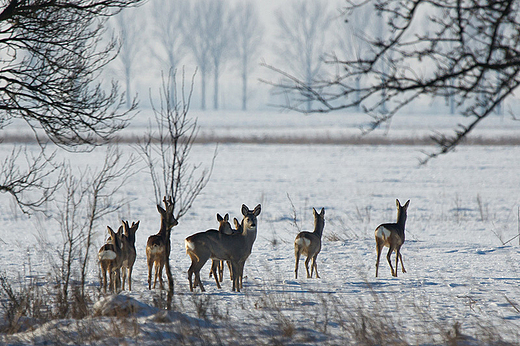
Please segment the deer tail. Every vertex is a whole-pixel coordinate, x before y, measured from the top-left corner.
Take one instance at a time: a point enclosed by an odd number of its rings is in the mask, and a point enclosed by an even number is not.
[[[199,258],[197,255],[195,251],[195,243],[188,238],[189,239],[185,239],[185,241],[186,253],[191,257],[195,257],[199,262]]]

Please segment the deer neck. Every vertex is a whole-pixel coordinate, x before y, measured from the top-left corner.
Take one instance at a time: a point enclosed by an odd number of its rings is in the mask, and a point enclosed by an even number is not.
[[[320,239],[322,236],[323,231],[324,227],[324,223],[323,220],[317,220],[315,223],[314,229],[313,233],[317,235]]]
[[[246,238],[248,241],[248,243],[253,243],[256,239],[257,234],[257,230],[256,226],[252,228],[248,229],[245,228],[243,224],[242,225],[242,236]]]
[[[406,213],[398,213],[397,224],[397,225],[402,232],[404,232],[405,226],[406,221],[407,217]]]
[[[131,232],[129,232],[126,236],[129,242],[133,244],[135,243],[135,234]]]
[[[161,222],[161,226],[160,230],[158,234],[159,235],[163,238],[165,239],[167,238],[169,239],[171,231],[171,227],[167,227],[166,223],[163,219]]]

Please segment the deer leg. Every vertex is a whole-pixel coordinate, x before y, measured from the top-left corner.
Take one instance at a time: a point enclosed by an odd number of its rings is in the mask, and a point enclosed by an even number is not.
[[[295,279],[297,279],[298,273],[298,268],[300,256],[300,250],[295,248]]]
[[[239,283],[239,279],[238,262],[237,264],[236,262],[231,264],[232,271],[233,275],[232,286],[232,290],[240,292]]]
[[[123,267],[121,268],[122,272],[122,290],[125,290],[125,283],[127,276],[127,268]]]
[[[305,261],[305,265],[307,274],[307,278],[311,278],[311,276],[309,270],[309,263],[311,259],[310,255],[309,257],[308,255]]]
[[[147,259],[148,271],[148,287],[150,291],[151,289],[151,280],[153,268],[153,261],[152,259],[148,257]]]
[[[159,278],[160,288],[162,291],[164,288],[164,284],[163,280],[162,273],[164,266],[164,261],[161,261],[160,265],[159,266],[159,270],[158,274]]]
[[[230,280],[233,281],[233,275],[231,263],[232,262],[226,261],[230,274]]]
[[[212,263],[211,272],[214,278],[218,289],[221,289],[221,286],[219,280],[220,276],[217,275],[217,267],[220,271],[220,267],[221,261],[217,261],[215,259]]]
[[[383,244],[379,242],[378,238],[376,236],[376,250],[377,254],[376,265],[376,277],[378,277],[378,272],[380,259],[381,251],[382,253]]]
[[[102,280],[102,284],[104,292],[106,295],[107,289],[107,276],[106,267],[105,269],[102,265],[102,269],[101,267],[103,277]]]
[[[239,281],[240,289],[243,289],[243,274],[245,263],[245,261],[240,263],[239,272]]]
[[[218,261],[217,265],[218,269],[219,277],[219,281],[221,282],[223,281],[224,267],[224,261]]]
[[[316,261],[317,257],[318,254],[315,254],[317,255],[314,255],[312,259],[311,272],[311,276],[312,278],[313,270],[316,272],[316,278],[320,278],[320,277],[317,270],[317,265]]]
[[[193,292],[193,288],[192,277],[194,272],[193,271],[194,263],[192,260],[192,263],[189,269],[188,270],[188,278],[189,282],[190,292]]]
[[[212,264],[209,274],[210,279],[213,275],[214,268],[217,264],[216,265],[216,260],[212,260]]]
[[[128,290],[131,291],[131,278],[133,266],[129,267],[128,268]]]
[[[404,267],[404,264],[401,253],[399,251],[399,256],[402,268],[402,272],[405,273],[406,273],[406,271]]]
[[[201,290],[201,292],[205,292],[205,291],[204,287],[200,278],[200,267],[199,270],[195,272],[195,279],[196,283],[195,288],[197,284],[197,283]]]
[[[399,260],[401,262],[402,272],[405,273],[406,273],[406,270],[404,268],[404,264],[402,260],[402,256],[400,252],[400,247],[401,246],[397,247],[395,251],[396,251],[396,265],[395,272],[396,270],[396,275],[397,277],[397,272]]]
[[[108,267],[109,273],[109,277],[110,281],[109,286],[109,291],[113,293],[115,290],[115,273],[113,270],[112,266],[110,266]]]
[[[237,282],[237,288],[238,286],[237,292],[240,292],[240,288],[241,290],[243,287],[242,283],[244,264],[245,266],[245,262],[239,262],[238,269],[238,276],[236,280]]]
[[[153,287],[155,290],[157,282],[159,274],[159,270],[160,266],[161,266],[160,261],[154,261],[155,269],[154,278],[154,282]]]
[[[397,277],[397,273],[394,269],[391,263],[391,255],[394,250],[391,246],[387,254],[387,260],[390,266],[392,274],[392,276]]]
[[[115,293],[119,293],[121,290],[121,271],[119,267],[115,272]]]

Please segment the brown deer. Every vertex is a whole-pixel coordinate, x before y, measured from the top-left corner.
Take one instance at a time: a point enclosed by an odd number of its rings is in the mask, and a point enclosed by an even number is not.
[[[122,252],[123,260],[121,270],[122,268],[122,290],[125,290],[125,282],[128,276],[128,288],[131,292],[131,278],[133,267],[136,257],[135,239],[135,234],[139,226],[140,220],[135,223],[134,221],[130,227],[128,221],[122,221],[123,225],[122,246]]]
[[[174,204],[171,197],[168,200],[164,197],[165,210],[159,205],[157,205],[157,209],[161,217],[161,226],[158,233],[149,237],[147,242],[146,251],[148,270],[148,286],[151,290],[151,280],[153,267],[155,264],[155,272],[153,289],[155,289],[158,278],[160,282],[160,288],[164,289],[162,274],[163,267],[168,264],[171,247],[170,236],[172,227],[179,225],[173,214],[174,208]],[[167,269],[167,275],[170,275],[169,271]]]
[[[120,226],[117,233],[112,230],[109,226],[107,226],[109,237],[106,244],[101,247],[98,253],[98,259],[100,264],[102,275],[102,280],[101,285],[105,294],[107,291],[107,272],[110,280],[109,287],[110,292],[115,292],[119,289],[120,271],[123,259],[122,252],[122,244],[121,242],[123,226]]]
[[[229,214],[227,214],[223,217],[217,213],[217,220],[219,223],[219,227],[218,231],[224,234],[231,235],[235,231],[231,227],[229,220]],[[212,262],[212,266],[209,275],[210,277],[214,276],[214,272],[218,271],[218,281],[221,282],[223,281],[223,271],[224,261],[217,260],[213,259]],[[220,289],[220,285],[218,282],[217,285]],[[229,268],[230,266],[228,261]]]
[[[301,254],[306,255],[305,265],[307,274],[307,278],[312,278],[313,271],[317,272],[315,277],[320,278],[317,269],[316,259],[321,249],[321,240],[325,222],[324,218],[325,212],[324,208],[322,208],[319,214],[313,207],[314,223],[314,232],[302,231],[297,235],[294,243],[295,253],[295,277],[297,280],[299,259]],[[309,262],[312,258],[311,271],[309,274]]]
[[[397,270],[399,259],[401,262],[402,272],[406,274],[406,272],[400,251],[401,246],[405,241],[405,224],[407,217],[407,211],[410,201],[409,199],[402,207],[398,199],[396,199],[397,213],[397,223],[388,223],[379,225],[375,231],[376,249],[377,253],[376,268],[376,277],[378,276],[379,262],[382,249],[385,246],[390,248],[386,256],[393,276],[397,278]],[[391,259],[391,255],[394,250],[396,254],[396,266],[395,271],[392,266]]]
[[[259,203],[252,211],[244,204],[241,210],[244,217],[241,226],[243,231],[240,233],[229,235],[221,233],[216,230],[209,230],[204,232],[200,232],[190,236],[185,239],[186,250],[192,261],[191,265],[188,271],[188,276],[191,292],[198,285],[203,293],[205,290],[200,279],[200,271],[209,258],[228,261],[230,262],[233,276],[233,291],[239,291],[242,286],[242,275],[245,262],[251,253],[253,245],[257,235],[257,217],[261,211],[261,206]],[[192,277],[194,273],[195,277],[195,285],[193,285]],[[217,274],[213,273],[214,277]]]

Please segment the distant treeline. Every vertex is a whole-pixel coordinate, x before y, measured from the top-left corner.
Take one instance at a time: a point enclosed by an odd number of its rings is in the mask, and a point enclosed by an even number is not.
[[[195,139],[194,143],[201,144],[208,144],[213,143],[274,144],[303,145],[307,144],[326,145],[407,145],[411,146],[434,145],[436,144],[429,135],[419,136],[404,136],[396,137],[370,134],[365,136],[355,135],[327,136],[328,135],[310,137],[302,135],[272,135],[268,134],[254,135],[246,137],[227,135],[219,135],[214,134],[201,134]],[[462,144],[467,145],[498,146],[513,146],[520,145],[520,136],[516,137],[498,136],[494,138],[479,136],[473,136],[465,140]],[[11,144],[26,144],[37,143],[32,134],[23,134],[5,133],[0,136],[0,143]],[[126,134],[114,136],[110,143],[131,144],[139,143],[142,138],[140,135]]]

